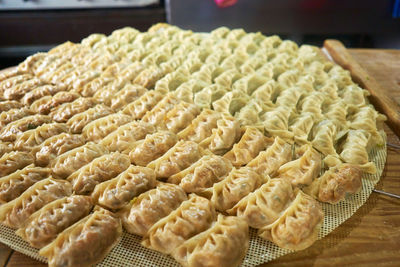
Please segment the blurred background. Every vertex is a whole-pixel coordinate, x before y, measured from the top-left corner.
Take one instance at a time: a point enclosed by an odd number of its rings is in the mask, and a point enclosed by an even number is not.
[[[400,0],[238,0],[234,5],[224,8],[218,7],[214,0],[0,0],[0,69],[18,64],[26,57],[39,51],[45,51],[67,40],[77,42],[92,33],[102,33],[109,34],[116,29],[128,26],[144,31],[152,25],[159,22],[166,22],[195,31],[209,31],[221,26],[233,28],[243,28],[247,31],[253,32],[260,31],[266,35],[277,34],[283,38],[291,39],[299,44],[306,43],[321,46],[326,38],[338,38],[348,47],[400,49]]]

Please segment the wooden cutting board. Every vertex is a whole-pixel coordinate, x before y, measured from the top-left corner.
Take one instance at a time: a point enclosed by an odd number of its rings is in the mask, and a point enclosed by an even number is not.
[[[323,239],[318,241],[312,246],[305,250],[287,255],[262,266],[350,266],[399,266],[400,260],[400,200],[373,193],[364,205],[348,220]],[[391,99],[397,100],[397,106],[400,102],[400,50],[354,49],[348,49],[351,55],[371,77],[375,79]],[[400,151],[388,148],[387,161],[383,174],[376,188],[389,192],[400,194]],[[11,249],[0,243],[0,266],[14,267],[21,266],[47,266]],[[385,126],[389,143],[400,145],[400,140],[389,127]]]

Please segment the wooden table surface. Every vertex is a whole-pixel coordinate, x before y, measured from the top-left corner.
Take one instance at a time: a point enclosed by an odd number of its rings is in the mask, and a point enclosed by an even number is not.
[[[396,199],[375,193],[372,193],[366,203],[349,219],[327,236],[306,250],[284,256],[263,266],[366,266],[400,266],[400,199]],[[387,92],[400,106],[400,50],[354,49],[350,49],[351,54],[371,76],[375,78]],[[381,178],[376,188],[389,192],[400,194],[400,150],[388,147],[387,154],[387,162]],[[46,266],[46,265],[15,251],[0,243],[0,266],[14,267],[19,266]],[[400,139],[385,125],[385,129],[388,139],[388,143],[400,145]]]

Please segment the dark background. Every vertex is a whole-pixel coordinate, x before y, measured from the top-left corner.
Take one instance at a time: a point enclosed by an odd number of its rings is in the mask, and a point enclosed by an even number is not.
[[[67,40],[78,42],[83,38],[94,32],[109,34],[114,30],[126,26],[131,26],[143,31],[157,22],[166,22],[195,31],[209,31],[220,26],[226,26],[232,28],[243,28],[247,31],[260,31],[266,34],[278,34],[283,38],[288,38],[300,44],[305,43],[320,45],[327,38],[334,38],[339,39],[349,47],[378,48],[400,48],[400,20],[394,13],[395,6],[400,4],[398,0],[238,0],[236,5],[226,8],[218,8],[212,0],[161,0],[159,4],[141,8],[130,8],[39,10],[2,10],[0,1],[0,69],[17,64],[29,55],[39,51],[46,51],[52,47]]]

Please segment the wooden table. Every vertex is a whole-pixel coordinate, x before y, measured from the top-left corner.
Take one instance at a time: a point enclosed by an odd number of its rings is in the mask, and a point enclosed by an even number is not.
[[[400,199],[391,198],[380,194],[372,193],[366,203],[348,220],[330,234],[306,250],[284,256],[263,266],[343,266],[347,265],[358,266],[400,266]],[[393,98],[400,104],[400,50],[380,50],[350,49],[351,54],[367,71],[373,77],[378,81],[387,92]],[[400,194],[400,151],[388,147],[387,156],[387,162],[380,181],[376,188],[389,192]],[[0,243],[0,266],[12,267],[17,266],[46,266],[46,265],[15,251]],[[389,143],[400,145],[400,140],[386,125],[385,128]]]

